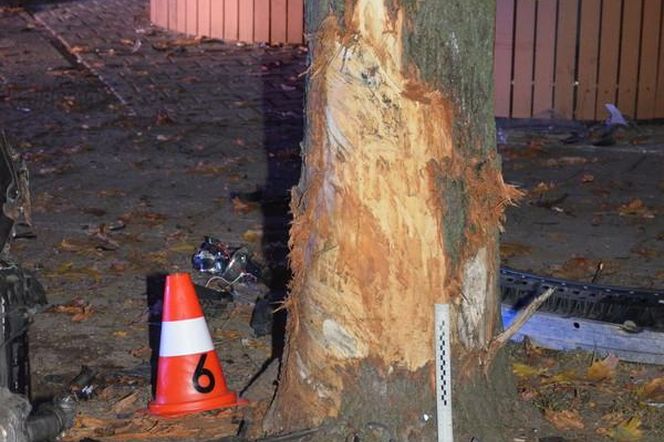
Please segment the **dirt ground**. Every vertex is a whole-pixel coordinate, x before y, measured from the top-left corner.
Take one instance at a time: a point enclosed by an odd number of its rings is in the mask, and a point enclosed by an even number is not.
[[[13,257],[37,274],[48,290],[49,306],[35,316],[30,332],[34,390],[38,401],[57,392],[86,364],[98,373],[96,395],[81,404],[75,427],[64,436],[64,440],[215,440],[236,434],[241,426],[253,425],[271,397],[278,369],[271,335],[257,337],[249,325],[256,297],[280,297],[286,284],[287,192],[299,177],[303,87],[300,75],[306,68],[306,49],[230,45],[215,41],[196,41],[155,29],[146,22],[145,2],[127,0],[28,2],[27,10],[0,8],[0,125],[31,168],[33,227],[22,226],[12,248]],[[509,209],[501,252],[504,264],[538,273],[589,281],[602,262],[601,283],[655,288],[664,286],[664,177],[664,128],[654,125],[625,130],[614,146],[564,145],[559,141],[579,126],[503,122],[500,146],[507,181],[520,185],[527,193],[520,206]],[[206,235],[212,235],[233,246],[247,245],[269,273],[263,283],[240,286],[236,300],[203,301],[207,319],[230,388],[253,401],[244,409],[210,412],[182,419],[156,419],[145,412],[151,393],[151,349],[149,345],[151,275],[191,270],[191,254]],[[664,368],[628,363],[589,353],[556,353],[528,344],[510,347],[512,366],[519,380],[519,397],[541,411],[542,420],[512,423],[515,441],[664,441]]]

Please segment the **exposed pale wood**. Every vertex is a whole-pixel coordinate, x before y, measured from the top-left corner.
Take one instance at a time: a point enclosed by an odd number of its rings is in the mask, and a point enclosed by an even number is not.
[[[537,7],[537,27],[535,59],[534,89],[533,98],[533,116],[538,117],[546,117],[549,111],[553,109],[553,100],[555,44],[557,2],[546,0],[548,1],[539,1]]]
[[[621,12],[621,0],[603,0],[600,45],[600,53],[598,75],[598,88],[596,104],[596,119],[603,119],[606,113],[604,105],[607,103],[616,103],[617,91],[618,62],[620,46]]]
[[[521,0],[516,3],[517,8],[516,13],[514,53],[514,74],[512,98],[512,117],[519,118],[530,117],[532,113],[533,62],[534,58],[535,18],[535,0]]]
[[[618,93],[617,104],[625,116],[635,117],[636,107],[636,101],[638,86],[638,76],[639,54],[641,29],[641,0],[629,0],[623,9],[623,19],[621,45]]]
[[[254,41],[254,0],[239,0],[239,24],[238,37],[240,41],[249,42]]]
[[[304,18],[303,13],[304,9],[303,0],[288,0],[287,9],[287,43],[301,44],[303,40]]]
[[[237,41],[239,36],[238,25],[239,27],[239,6],[238,2],[243,0],[225,0],[224,7],[224,39],[231,41]]]
[[[572,118],[574,109],[574,92],[576,51],[578,8],[578,0],[560,0],[559,2],[555,75],[554,108],[557,114],[567,118]]]
[[[495,90],[494,95],[495,99],[494,103],[496,116],[501,117],[509,117],[510,115],[512,69],[514,12],[514,0],[497,0],[496,5],[496,25],[494,55],[494,80]]]
[[[270,0],[254,0],[254,41],[259,42],[270,42]]]
[[[211,35],[211,0],[198,0],[198,35],[210,37]]]
[[[287,39],[287,0],[271,0],[270,13],[270,41],[273,43],[285,43]]]
[[[659,51],[659,37],[661,21],[662,5],[662,0],[644,0],[643,9],[643,27],[642,31],[640,63],[638,85],[637,110],[636,117],[640,119],[651,119],[655,117],[655,113],[657,81],[657,59]]]
[[[469,431],[483,440],[504,440],[498,429],[477,429],[481,420],[498,422],[487,415],[502,409],[486,403],[501,394],[489,394],[479,364],[497,326],[499,309],[496,279],[498,226],[502,211],[515,192],[503,183],[495,150],[491,81],[492,3],[482,0],[416,2],[397,0],[311,1],[307,12],[313,57],[307,84],[307,120],[302,177],[292,192],[291,264],[294,276],[286,305],[289,315],[287,347],[278,391],[264,424],[267,432],[286,432],[340,419],[343,428],[361,428],[375,415],[388,423],[393,440],[435,440],[435,426],[420,424],[422,415],[435,404],[433,307],[437,303],[450,303],[452,343],[458,371],[452,373],[458,406],[465,410],[454,425],[464,434]],[[313,438],[317,441],[345,440],[349,434],[333,434],[340,426],[331,425]]]
[[[190,35],[198,35],[198,0],[186,0],[186,5],[187,9],[186,14],[186,32]]]
[[[596,120],[597,75],[599,56],[599,38],[601,14],[601,0],[582,0],[581,7],[579,45],[578,74],[577,76],[578,80],[576,106],[575,117],[582,120]]]
[[[225,11],[225,0],[211,0],[210,7],[210,36],[214,38],[223,39],[224,37],[224,31],[225,19],[224,15]]]

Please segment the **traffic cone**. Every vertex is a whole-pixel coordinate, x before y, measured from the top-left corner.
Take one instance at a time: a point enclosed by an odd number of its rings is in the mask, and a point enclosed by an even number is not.
[[[171,416],[188,414],[220,408],[242,405],[247,401],[238,398],[236,393],[228,390],[220,363],[212,342],[207,325],[190,276],[186,273],[175,273],[167,276],[164,295],[156,391],[155,399],[147,405],[151,414],[163,416]]]

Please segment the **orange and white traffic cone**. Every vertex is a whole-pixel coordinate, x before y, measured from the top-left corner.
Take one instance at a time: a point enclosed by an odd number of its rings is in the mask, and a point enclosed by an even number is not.
[[[212,342],[206,322],[190,276],[187,272],[167,275],[163,304],[162,322],[155,399],[147,405],[151,414],[163,416],[173,416],[193,413],[220,408],[242,405],[247,401],[238,398],[236,393],[228,390],[220,363]]]

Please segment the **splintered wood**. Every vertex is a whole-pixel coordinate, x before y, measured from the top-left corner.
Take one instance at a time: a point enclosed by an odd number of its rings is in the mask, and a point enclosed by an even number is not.
[[[402,15],[391,18],[382,1],[357,1],[351,28],[343,35],[334,16],[324,20],[315,52],[321,55],[312,68],[312,141],[306,166],[306,208],[295,207],[297,216],[292,233],[293,259],[296,272],[306,265],[307,273],[297,275],[295,290],[308,290],[307,298],[293,302],[307,312],[294,310],[295,315],[329,312],[321,322],[309,325],[299,324],[323,346],[318,349],[335,359],[361,358],[376,354],[386,361],[403,364],[415,369],[429,361],[432,338],[430,310],[421,307],[448,301],[448,293],[441,289],[445,276],[440,204],[431,164],[452,154],[449,107],[441,95],[402,73]]]
[[[413,31],[398,3],[379,0],[346,1],[343,27],[333,13],[323,20],[314,37],[307,103],[308,124],[303,175],[292,197],[291,262],[294,275],[289,300],[288,360],[278,395],[307,406],[312,421],[339,414],[344,388],[352,380],[345,369],[368,359],[389,374],[394,367],[411,372],[433,368],[434,329],[433,304],[459,302],[462,286],[480,290],[477,303],[468,303],[467,315],[460,315],[469,333],[485,341],[495,327],[495,315],[485,316],[495,280],[486,275],[493,271],[496,233],[505,203],[513,196],[502,180],[495,156],[457,152],[453,131],[454,107],[441,93],[420,79],[417,68],[404,60],[404,33]],[[461,249],[451,265],[445,230],[450,218],[458,219]],[[447,180],[454,180],[463,216],[459,217],[446,207]],[[477,339],[467,339],[468,345],[478,349]]]

